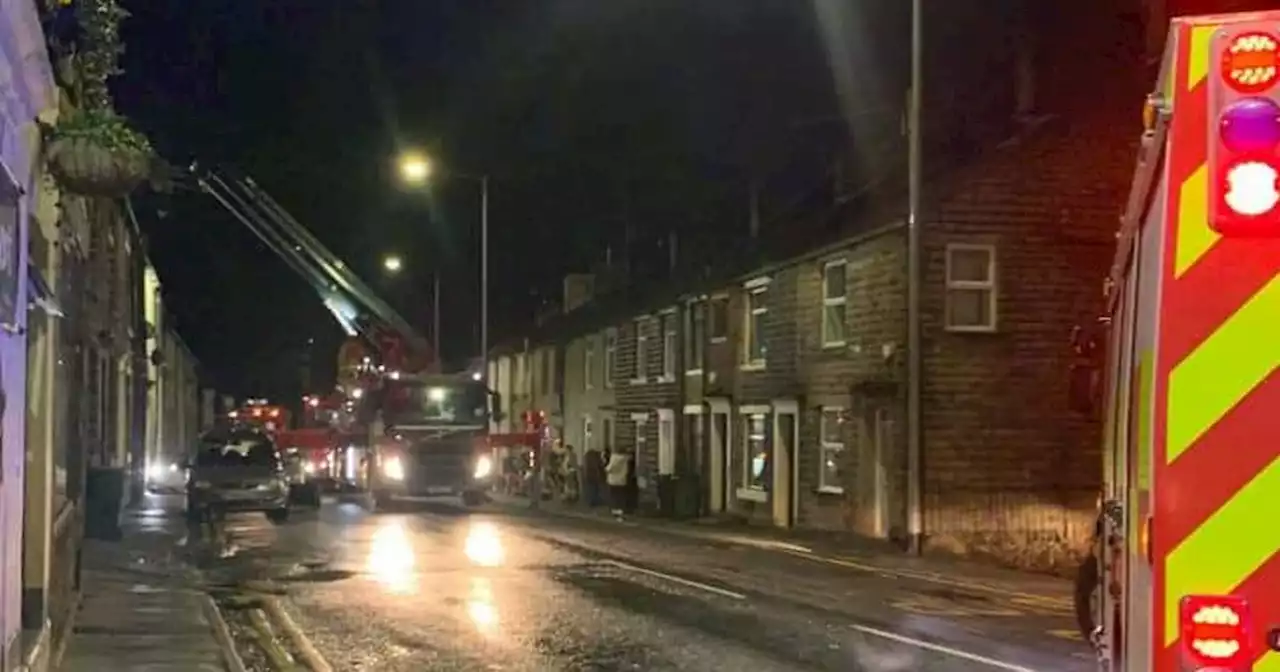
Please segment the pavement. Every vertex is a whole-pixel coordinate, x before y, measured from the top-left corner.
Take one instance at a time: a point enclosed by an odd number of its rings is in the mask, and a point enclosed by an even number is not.
[[[1069,596],[1055,580],[996,573],[969,575],[950,566],[904,562],[869,552],[852,559],[813,549],[721,538],[727,531],[679,529],[647,523],[623,524],[590,516],[536,515],[502,504],[468,510],[450,502],[416,502],[373,513],[360,503],[329,501],[319,511],[299,513],[280,526],[252,514],[228,518],[222,537],[227,545],[201,567],[211,583],[268,586],[295,625],[333,670],[395,672],[497,670],[698,670],[724,669],[955,672],[1096,670],[1089,649],[1075,636]]]
[[[122,540],[113,542],[87,540],[83,555],[82,578],[82,600],[59,669],[65,672],[220,672],[225,670],[224,653],[218,634],[220,619],[211,600],[203,591],[193,565],[200,548],[199,529],[188,530],[182,515],[181,503],[171,498],[148,496],[140,508],[125,513]]]

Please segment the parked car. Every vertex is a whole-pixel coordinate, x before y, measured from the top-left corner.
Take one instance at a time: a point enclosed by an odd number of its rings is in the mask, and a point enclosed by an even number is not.
[[[282,457],[269,435],[249,428],[232,430],[215,430],[202,437],[195,455],[189,463],[189,477],[187,485],[187,511],[189,517],[200,519],[235,511],[263,511],[274,523],[287,521],[290,510],[289,484]]]

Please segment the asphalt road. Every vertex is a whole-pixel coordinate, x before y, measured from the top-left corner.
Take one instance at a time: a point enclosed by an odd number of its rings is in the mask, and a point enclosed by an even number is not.
[[[392,512],[371,513],[355,503],[327,502],[320,511],[303,513],[277,527],[260,516],[238,516],[226,521],[227,548],[204,569],[212,582],[275,581],[285,592],[285,608],[335,670],[422,671],[520,670],[558,672],[570,670],[799,670],[959,672],[1093,670],[1083,644],[1061,636],[1072,629],[1070,612],[1059,602],[991,589],[966,589],[963,584],[853,569],[775,551],[661,533],[615,523],[513,513],[496,508],[472,512],[447,504],[408,504]]]

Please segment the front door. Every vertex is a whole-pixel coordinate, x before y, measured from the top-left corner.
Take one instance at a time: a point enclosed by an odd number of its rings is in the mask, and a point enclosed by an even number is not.
[[[713,513],[724,512],[727,507],[727,497],[729,490],[729,458],[730,440],[729,433],[730,425],[728,412],[713,411],[710,416],[710,463],[709,485],[710,509]]]
[[[874,409],[872,415],[873,467],[872,472],[873,514],[874,535],[878,538],[886,538],[889,533],[889,505],[888,501],[889,481],[888,459],[893,453],[894,437],[895,433],[892,412],[888,407],[881,406]]]
[[[796,520],[796,481],[798,474],[795,463],[796,445],[797,413],[790,411],[776,411],[774,430],[772,484],[772,507],[773,521],[776,526],[786,528],[794,527]]]

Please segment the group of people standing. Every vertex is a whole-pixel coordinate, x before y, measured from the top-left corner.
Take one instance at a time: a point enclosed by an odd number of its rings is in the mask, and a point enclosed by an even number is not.
[[[636,492],[636,477],[631,454],[618,451],[587,449],[580,464],[573,445],[562,444],[547,451],[547,461],[543,475],[542,496],[556,498],[569,502],[583,500],[588,507],[597,507],[607,503],[615,516],[619,518],[634,507]],[[504,460],[505,488],[509,494],[533,495],[532,479],[536,477],[533,450],[510,455]]]

